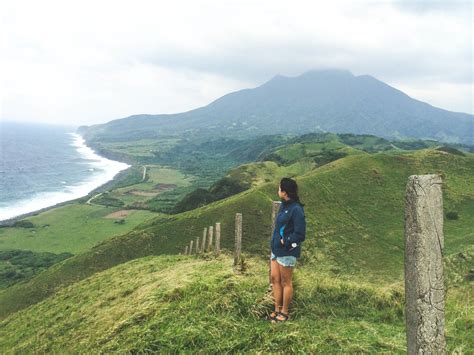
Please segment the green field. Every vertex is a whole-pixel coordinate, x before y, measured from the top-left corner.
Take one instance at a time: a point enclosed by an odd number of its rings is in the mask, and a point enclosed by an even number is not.
[[[128,232],[142,222],[159,214],[148,211],[135,210],[124,219],[125,223],[121,224],[113,223],[117,220],[123,218],[104,218],[108,215],[120,209],[94,205],[78,204],[71,204],[44,212],[26,219],[34,224],[36,228],[0,228],[0,250],[16,249],[40,252],[51,252],[56,253],[69,252],[74,254],[86,251],[99,242],[110,237]]]
[[[150,208],[146,202],[151,200],[164,192],[190,186],[194,179],[192,176],[188,176],[175,169],[168,168],[154,165],[145,165],[146,169],[146,179],[144,182],[112,190],[110,196],[124,202],[125,206],[132,208],[137,206],[147,209]],[[159,184],[175,185],[160,189]]]
[[[154,152],[166,152],[177,144],[181,140],[178,138],[171,138],[151,139],[144,139],[132,141],[118,142],[110,142],[102,144],[106,149],[110,151],[133,156],[138,157],[155,157]]]

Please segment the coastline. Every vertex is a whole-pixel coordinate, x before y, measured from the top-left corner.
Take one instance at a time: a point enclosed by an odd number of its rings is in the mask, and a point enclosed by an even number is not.
[[[95,194],[106,190],[127,175],[133,166],[127,162],[123,162],[118,160],[108,158],[98,154],[96,150],[87,145],[83,137],[76,133],[71,133],[71,135],[76,136],[76,141],[71,144],[77,147],[76,150],[81,154],[93,154],[101,159],[113,162],[127,165],[127,167],[121,169],[116,173],[114,174],[112,178],[107,180],[81,196],[60,202],[41,208],[12,217],[6,219],[0,220],[0,227],[7,227],[12,226],[15,222],[28,217],[34,216],[52,209],[64,206],[69,204],[78,203],[88,198],[91,194]],[[82,146],[78,146],[78,140],[82,140]],[[81,153],[80,149],[84,150]]]
[[[7,219],[0,221],[0,227],[7,227],[12,226],[15,222],[25,218],[34,216],[47,211],[70,204],[78,203],[82,200],[86,200],[91,194],[95,194],[107,189],[112,184],[121,180],[123,176],[127,174],[132,167],[132,166],[124,170],[119,172],[113,179],[107,182],[93,190],[88,193],[88,195],[80,197],[75,199],[62,202],[30,212],[23,214]]]

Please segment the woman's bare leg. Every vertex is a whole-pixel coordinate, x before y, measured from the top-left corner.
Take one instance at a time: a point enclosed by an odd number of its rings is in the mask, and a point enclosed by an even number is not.
[[[283,299],[281,312],[287,314],[288,314],[288,310],[292,300],[293,294],[293,287],[292,283],[293,267],[285,267],[278,264],[281,278],[281,284],[283,291]]]
[[[283,291],[281,283],[281,278],[279,265],[276,260],[271,260],[271,277],[272,287],[275,304],[275,312],[279,312],[282,306],[283,296]]]

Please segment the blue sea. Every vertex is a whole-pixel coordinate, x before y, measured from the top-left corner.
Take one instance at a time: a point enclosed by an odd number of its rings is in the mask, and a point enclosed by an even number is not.
[[[109,181],[120,171],[130,167],[127,164],[110,160],[96,154],[91,148],[87,147],[82,137],[75,133],[76,127],[29,123],[23,123],[0,121],[0,221],[28,213],[66,201],[85,196],[91,191]]]

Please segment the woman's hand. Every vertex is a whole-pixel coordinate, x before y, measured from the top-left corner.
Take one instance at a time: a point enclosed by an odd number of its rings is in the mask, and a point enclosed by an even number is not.
[[[284,241],[281,237],[280,240],[281,245],[284,245]]]

